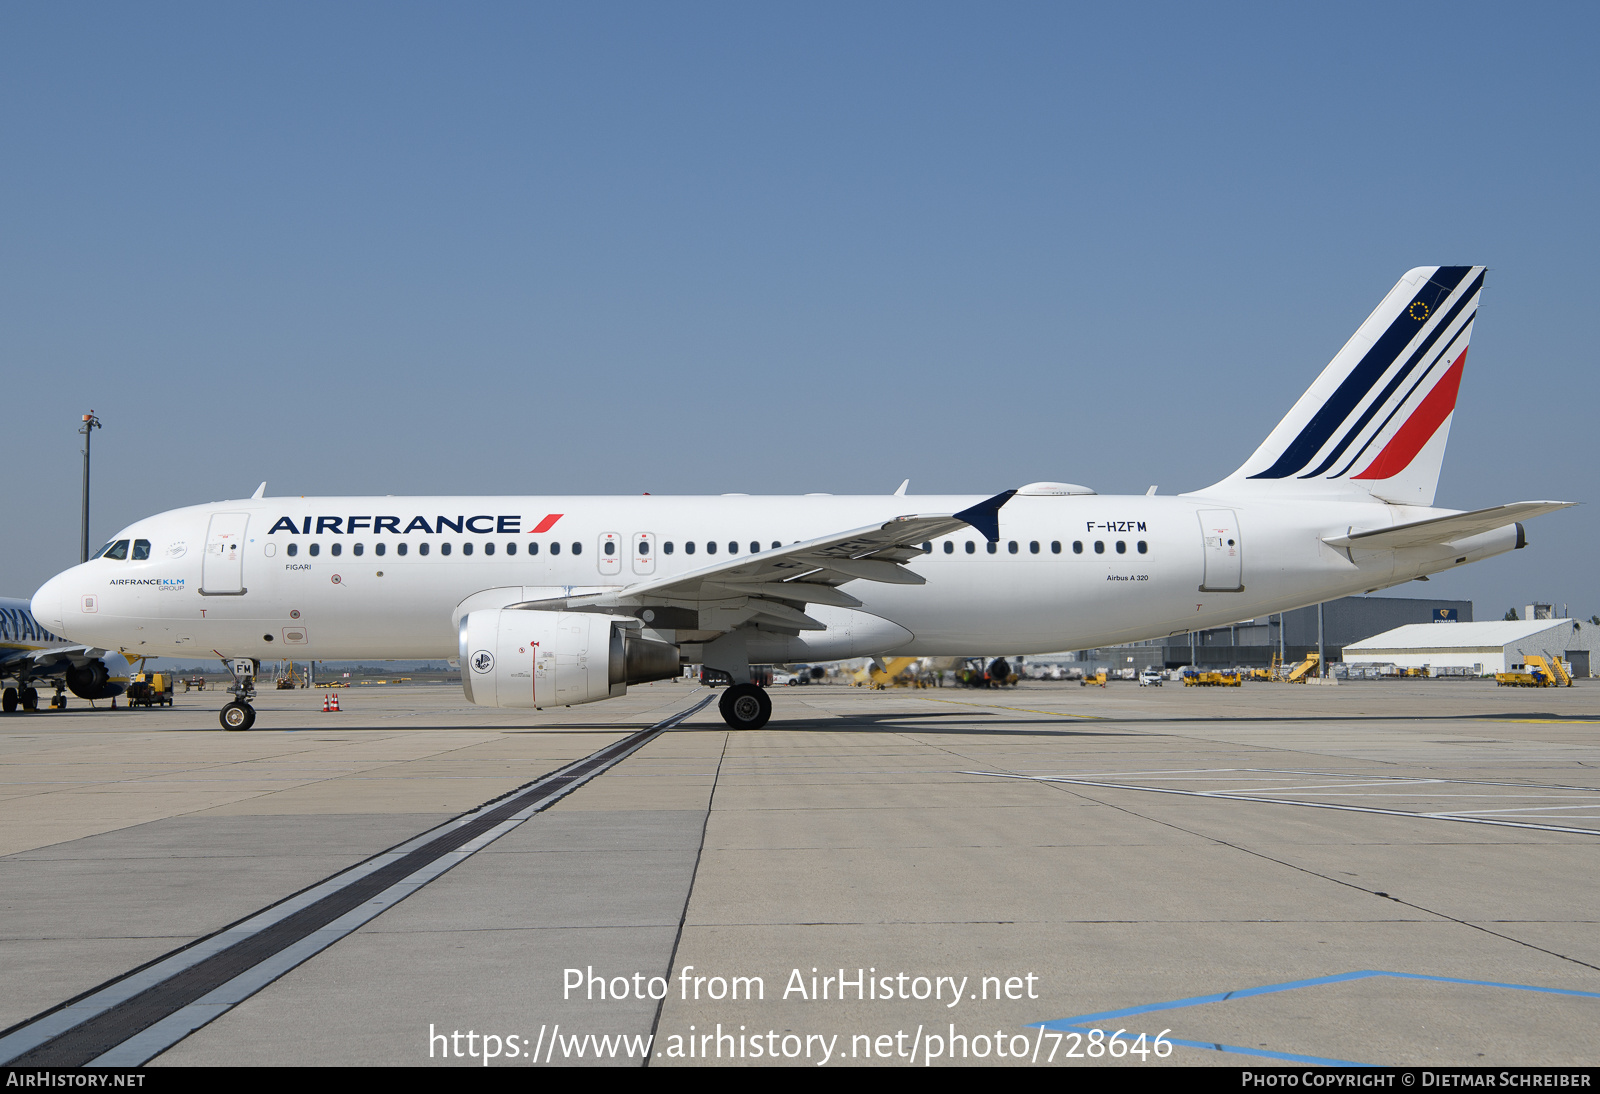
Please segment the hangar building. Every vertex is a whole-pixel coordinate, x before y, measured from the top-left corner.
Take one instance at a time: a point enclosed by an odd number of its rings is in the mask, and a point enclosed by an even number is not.
[[[1542,619],[1407,625],[1343,646],[1343,660],[1348,663],[1386,663],[1399,667],[1466,668],[1481,675],[1522,670],[1525,654],[1558,656],[1570,663],[1573,677],[1591,676],[1591,651],[1600,635],[1600,628],[1574,619]]]

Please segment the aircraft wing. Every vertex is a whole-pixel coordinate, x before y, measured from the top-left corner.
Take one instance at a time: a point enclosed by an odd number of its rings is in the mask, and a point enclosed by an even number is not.
[[[956,514],[900,516],[888,521],[721,562],[689,573],[643,581],[604,593],[530,601],[509,606],[513,609],[619,611],[630,614],[641,608],[665,609],[659,626],[699,628],[693,623],[671,623],[670,609],[725,608],[777,628],[795,631],[827,629],[825,625],[804,613],[807,603],[857,608],[861,602],[838,587],[853,580],[865,580],[901,584],[923,584],[926,580],[904,565],[923,554],[921,543],[970,525],[991,541],[998,539],[998,511],[1016,492],[1007,491]]]
[[[1555,501],[1525,501],[1383,528],[1323,538],[1331,546],[1364,549],[1396,549],[1449,543],[1547,513],[1569,507],[1575,503]]]
[[[104,657],[108,651],[100,648],[84,645],[73,645],[44,649],[13,649],[0,654],[0,673],[7,676],[20,675],[38,676],[43,675],[53,675],[73,666]]]

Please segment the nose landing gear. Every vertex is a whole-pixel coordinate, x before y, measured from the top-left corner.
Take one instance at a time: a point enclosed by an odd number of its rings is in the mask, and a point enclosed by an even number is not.
[[[255,719],[255,711],[248,701],[255,695],[254,680],[258,666],[253,659],[242,658],[228,662],[228,668],[234,679],[234,685],[228,690],[236,697],[221,709],[219,719],[223,729],[231,731],[242,731],[250,729]]]

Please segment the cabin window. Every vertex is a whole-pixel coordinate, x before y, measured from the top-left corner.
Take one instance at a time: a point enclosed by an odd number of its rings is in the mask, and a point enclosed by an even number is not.
[[[554,556],[561,554],[561,546],[559,542],[553,541],[549,548],[549,553]]]
[[[298,553],[298,544],[292,542],[287,545],[287,553],[288,557],[296,557]]]
[[[1125,554],[1127,549],[1126,542],[1120,540],[1116,542],[1115,546],[1117,554]]]
[[[527,546],[527,551],[530,556],[536,556],[539,552],[539,543],[536,541],[530,541]]]
[[[738,543],[735,541],[730,541],[728,545],[728,552],[730,555],[738,553]]]
[[[517,552],[517,545],[515,541],[506,542],[505,551],[508,556],[514,556]]]
[[[402,540],[401,542],[397,544],[397,554],[400,556],[405,556],[408,552],[408,544]]]
[[[1041,549],[1038,541],[1030,541],[1029,549],[1031,554],[1039,554]]]
[[[616,544],[610,540],[606,540],[603,545],[603,551],[605,555],[609,557],[614,555],[616,551]]]
[[[419,555],[426,556],[430,553],[430,544],[426,541],[424,541],[419,544]]]
[[[342,543],[336,541],[331,544],[330,550],[332,557],[339,557],[342,553]]]
[[[954,542],[946,540],[944,544],[944,549],[945,553],[949,554],[954,552]]]
[[[473,554],[474,546],[472,541],[463,542],[462,551],[464,555],[469,556]]]
[[[1082,554],[1084,549],[1082,541],[1074,541],[1073,546],[1073,552],[1076,554]]]
[[[358,557],[364,555],[364,545],[361,543],[357,543],[353,545],[353,555]]]
[[[776,540],[771,542],[771,549],[775,550],[781,548],[781,542]]]
[[[986,549],[989,554],[996,554],[998,550],[998,543],[995,541],[991,541],[986,544]]]
[[[965,551],[969,554],[974,554],[976,550],[975,543],[972,541],[965,541]]]
[[[1008,552],[1012,554],[1018,554],[1019,548],[1017,541],[1008,541]]]
[[[381,557],[386,554],[386,545],[380,541],[379,543],[375,544],[375,555]]]
[[[571,546],[571,553],[575,555],[581,555],[582,551],[582,543],[574,541]]]
[[[1105,552],[1105,542],[1096,540],[1094,544],[1095,553],[1102,554]]]
[[[755,541],[751,541],[750,546],[750,553],[752,554],[760,552],[759,542]]]
[[[668,555],[674,554],[674,543],[671,541],[665,541],[663,544],[663,552]],[[645,546],[643,543],[641,547]]]
[[[445,556],[450,556],[452,549],[452,544],[449,542],[444,542],[440,544],[440,553]]]
[[[311,557],[317,557],[320,553],[320,544],[315,542],[309,545],[309,553]]]
[[[1147,541],[1140,540],[1136,543],[1138,553],[1143,554],[1147,553],[1148,549]]]
[[[1062,550],[1062,546],[1060,541],[1052,541],[1051,546],[1051,550],[1053,554],[1060,554]]]
[[[692,555],[696,552],[696,548],[694,541],[687,541],[685,545],[685,553]]]
[[[492,556],[495,552],[495,544],[492,542],[486,542],[484,545],[484,552],[486,556]]]
[[[706,552],[709,554],[716,554],[718,545],[715,541],[709,541],[706,545]]]

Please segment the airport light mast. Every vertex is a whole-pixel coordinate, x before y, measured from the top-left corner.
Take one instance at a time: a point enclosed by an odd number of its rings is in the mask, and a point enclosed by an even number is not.
[[[82,417],[82,424],[78,431],[85,439],[83,454],[84,459],[83,470],[82,500],[81,549],[80,562],[87,562],[89,558],[90,544],[89,516],[90,512],[90,444],[93,430],[103,426],[92,410]]]

